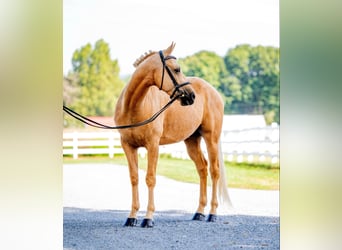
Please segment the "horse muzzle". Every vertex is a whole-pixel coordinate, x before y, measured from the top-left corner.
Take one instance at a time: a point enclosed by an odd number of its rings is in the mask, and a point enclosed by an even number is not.
[[[181,105],[184,106],[192,105],[194,103],[195,97],[195,93],[192,91],[182,90],[182,92],[179,98],[180,100]]]

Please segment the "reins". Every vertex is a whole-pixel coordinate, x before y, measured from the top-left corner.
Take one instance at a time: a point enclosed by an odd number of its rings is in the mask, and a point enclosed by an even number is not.
[[[175,96],[165,105],[157,112],[152,116],[148,119],[144,121],[133,124],[126,125],[112,126],[105,125],[94,121],[81,115],[78,113],[70,109],[63,105],[63,110],[71,116],[80,121],[86,124],[97,128],[106,129],[123,129],[137,127],[145,125],[153,121],[163,112],[176,100],[182,95],[180,94],[176,96]]]
[[[132,128],[142,126],[154,121],[159,115],[163,112],[176,100],[184,95],[183,93],[178,93],[178,95],[176,95],[180,88],[186,85],[190,84],[190,82],[186,82],[181,84],[178,84],[172,73],[169,68],[166,64],[165,61],[169,59],[176,59],[176,57],[172,56],[170,56],[164,57],[162,51],[159,51],[159,53],[163,66],[162,76],[162,80],[160,88],[160,90],[162,89],[164,77],[164,73],[165,69],[166,69],[175,87],[174,90],[170,96],[170,101],[165,105],[157,112],[148,119],[144,121],[133,124],[126,125],[110,126],[103,124],[99,123],[84,116],[63,105],[63,110],[71,116],[80,121],[90,126],[103,129],[121,129]]]

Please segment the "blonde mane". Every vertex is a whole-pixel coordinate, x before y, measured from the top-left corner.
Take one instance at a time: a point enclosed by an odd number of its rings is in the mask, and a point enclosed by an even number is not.
[[[150,51],[146,52],[137,59],[136,60],[133,65],[135,67],[137,67],[141,63],[147,58],[152,55],[156,53],[155,51],[149,50]]]

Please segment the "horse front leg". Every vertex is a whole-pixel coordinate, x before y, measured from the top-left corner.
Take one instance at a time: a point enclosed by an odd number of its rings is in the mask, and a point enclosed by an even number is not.
[[[138,184],[139,180],[138,173],[138,159],[137,148],[135,148],[126,143],[122,142],[122,146],[126,156],[128,163],[130,178],[132,189],[132,201],[131,210],[129,215],[124,225],[125,226],[136,226],[137,222],[137,212],[139,211],[140,205],[139,199]]]
[[[146,215],[144,219],[141,224],[141,227],[153,227],[154,225],[153,217],[155,209],[154,196],[154,190],[156,183],[156,169],[158,160],[159,152],[159,144],[153,144],[155,145],[148,146],[147,149],[148,163],[146,177],[146,182],[148,189],[148,202]]]

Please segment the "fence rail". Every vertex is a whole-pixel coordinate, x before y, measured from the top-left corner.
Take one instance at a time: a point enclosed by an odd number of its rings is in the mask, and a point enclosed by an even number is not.
[[[108,131],[110,132],[69,132],[63,133],[63,155],[72,155],[74,159],[77,159],[79,155],[104,154],[108,154],[110,158],[113,158],[115,154],[124,154],[123,150],[121,147],[120,138],[120,134],[117,132]]]
[[[277,163],[279,160],[279,127],[275,127],[267,126],[267,127],[236,130],[223,130],[221,136],[222,152],[225,160],[229,161],[244,162],[266,162]],[[116,155],[120,155],[124,154],[120,141],[120,134],[116,131],[108,131],[104,132],[67,132],[63,133],[63,155],[72,155],[75,160],[80,155],[105,154],[112,158]],[[174,158],[189,159],[184,142],[160,146],[159,150],[160,154],[167,154]],[[138,152],[141,157],[145,157],[147,152],[145,148],[139,148]],[[204,153],[207,156],[206,148],[203,139],[201,146]]]

